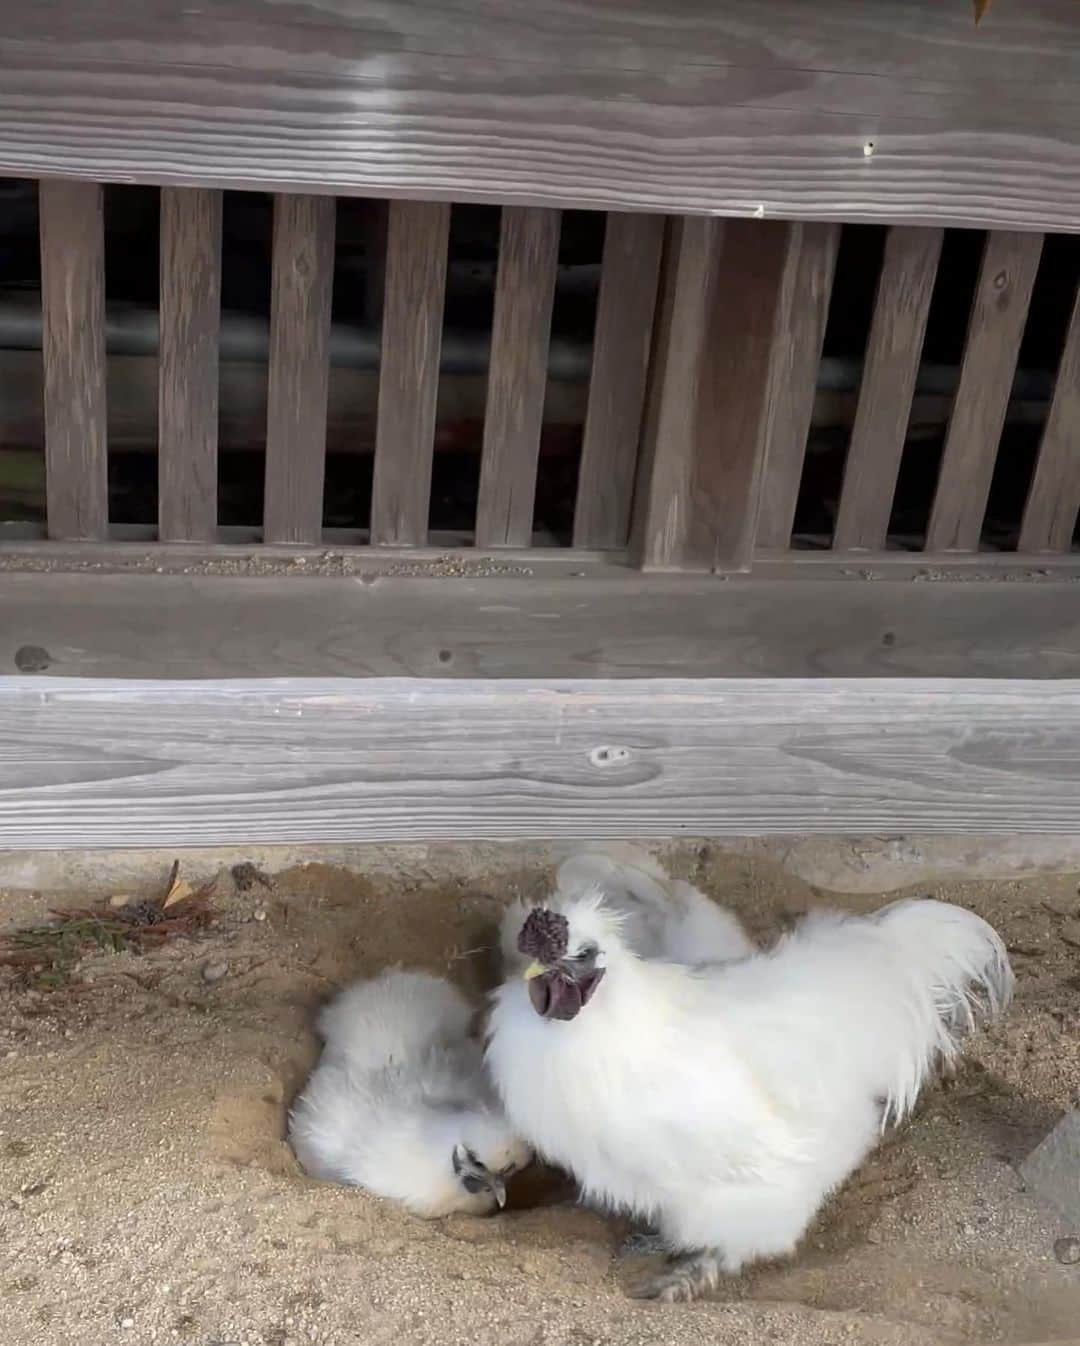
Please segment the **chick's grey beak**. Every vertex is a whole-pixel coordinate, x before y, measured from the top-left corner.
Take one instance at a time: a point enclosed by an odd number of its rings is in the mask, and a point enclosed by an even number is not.
[[[505,1182],[499,1178],[493,1178],[491,1186],[491,1190],[494,1197],[500,1210],[505,1208],[507,1197]]]

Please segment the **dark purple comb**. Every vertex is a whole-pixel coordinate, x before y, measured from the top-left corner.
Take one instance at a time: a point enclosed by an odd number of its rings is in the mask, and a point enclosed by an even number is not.
[[[562,914],[538,907],[531,911],[519,934],[517,944],[520,952],[548,967],[554,966],[565,956],[568,946],[568,921]]]

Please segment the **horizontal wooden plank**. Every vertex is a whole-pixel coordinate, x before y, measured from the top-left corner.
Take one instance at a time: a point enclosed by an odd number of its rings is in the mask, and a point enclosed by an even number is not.
[[[560,681],[296,680],[189,683],[86,681],[46,685],[30,677],[0,680],[0,751],[5,777],[0,799],[0,847],[248,845],[342,841],[872,832],[876,831],[1056,833],[1080,829],[1080,681],[1051,684],[967,681],[730,680]]]
[[[555,3],[538,10],[533,0],[474,0],[466,12],[448,0],[345,0],[311,7],[246,0],[189,8],[155,0],[8,0],[0,13],[0,173],[347,192],[809,218],[890,219],[1075,230],[1080,226],[1080,66],[1075,45],[1075,0],[999,4],[977,30],[964,0],[890,0],[700,4],[697,0]]]
[[[149,549],[148,574],[0,574],[0,675],[37,670],[49,681],[76,676],[139,678],[327,677],[544,678],[887,677],[1080,678],[1080,590],[1077,578],[1003,584],[990,579],[948,582],[823,577],[769,581],[640,575],[624,567],[517,558],[499,565],[486,558],[372,560],[357,556],[352,577],[303,578],[321,563],[258,558],[245,577],[222,548],[219,574],[187,575],[190,553]],[[169,564],[175,573],[155,574],[152,567]]]

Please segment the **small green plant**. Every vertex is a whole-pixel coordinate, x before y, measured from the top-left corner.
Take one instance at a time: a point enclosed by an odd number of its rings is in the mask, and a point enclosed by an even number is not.
[[[179,935],[190,935],[207,924],[213,915],[208,899],[212,884],[196,891],[178,878],[178,865],[174,865],[165,896],[159,900],[116,898],[105,904],[89,908],[53,909],[53,920],[0,936],[0,964],[21,972],[29,984],[39,989],[53,989],[71,982],[73,969],[85,954],[97,951],[109,953],[142,952]]]

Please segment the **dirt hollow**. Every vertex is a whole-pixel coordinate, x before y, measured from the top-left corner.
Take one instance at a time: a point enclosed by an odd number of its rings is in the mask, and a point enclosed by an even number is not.
[[[832,1343],[1043,1342],[1080,1333],[1080,1267],[1058,1265],[1052,1245],[1067,1229],[1023,1190],[1015,1165],[1080,1094],[1080,898],[1075,877],[936,887],[935,894],[974,907],[996,923],[1014,951],[1020,996],[1006,1025],[976,1040],[958,1078],[928,1094],[915,1120],[892,1138],[831,1204],[792,1263],[756,1269],[699,1305],[666,1307],[635,1302],[624,1291],[644,1265],[618,1256],[622,1227],[571,1203],[553,1186],[530,1179],[501,1218],[424,1224],[369,1196],[308,1181],[282,1141],[285,1110],[313,1058],[311,1012],[339,983],[396,962],[448,972],[478,997],[490,982],[488,950],[500,903],[513,892],[542,890],[545,868],[484,874],[466,851],[385,879],[320,865],[292,869],[240,891],[226,867],[214,889],[215,922],[200,935],[145,954],[93,952],[52,984],[0,969],[0,1339],[8,1346],[90,1346],[121,1341],[222,1346],[378,1345],[633,1346],[776,1341],[804,1346]],[[763,938],[806,906],[827,900],[869,909],[877,898],[834,899],[769,864],[717,848],[686,845],[668,854],[674,867],[738,910]],[[0,898],[0,921],[10,930],[57,901],[86,901],[86,891]],[[202,969],[223,960],[229,970],[210,985]]]

